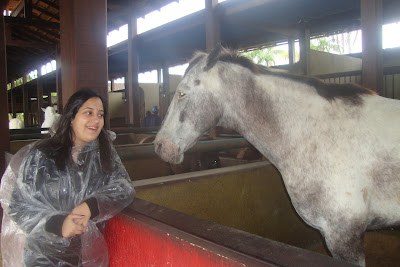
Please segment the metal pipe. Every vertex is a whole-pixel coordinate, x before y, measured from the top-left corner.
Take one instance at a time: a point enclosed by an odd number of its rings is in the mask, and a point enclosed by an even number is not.
[[[241,148],[249,146],[249,142],[244,138],[233,138],[231,139],[212,140],[206,141],[200,141],[196,143],[193,147],[189,149],[186,153],[219,151]],[[145,158],[158,157],[154,150],[154,144],[149,144],[147,145],[125,145],[116,147],[117,152],[122,160]]]
[[[25,128],[23,129],[14,129],[10,130],[10,141],[20,140],[35,139],[41,139],[44,135],[45,134],[40,134],[41,131],[48,130],[48,128]],[[161,128],[159,127],[150,127],[146,128],[120,128],[110,129],[117,134],[132,133],[140,133],[157,134],[157,131]]]

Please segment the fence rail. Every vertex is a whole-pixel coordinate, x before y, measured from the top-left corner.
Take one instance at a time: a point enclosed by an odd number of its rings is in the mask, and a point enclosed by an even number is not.
[[[400,99],[400,66],[395,66],[391,67],[384,67],[384,79],[383,84],[384,88],[383,92],[383,96],[394,99]],[[335,73],[330,74],[318,75],[316,77],[328,83],[340,83],[338,84],[346,83],[351,83],[362,84],[361,71],[355,71]]]

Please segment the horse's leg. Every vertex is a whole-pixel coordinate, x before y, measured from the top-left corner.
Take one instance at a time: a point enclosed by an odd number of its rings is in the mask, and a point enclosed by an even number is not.
[[[348,262],[362,266],[365,266],[364,241],[364,230],[358,230],[354,231],[354,227],[346,227],[342,225],[338,225],[338,227],[334,230],[329,231],[325,231],[325,235],[323,232],[327,246],[331,253],[333,257],[344,260]]]

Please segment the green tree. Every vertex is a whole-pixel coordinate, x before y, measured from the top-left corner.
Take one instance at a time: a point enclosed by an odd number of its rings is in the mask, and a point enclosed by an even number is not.
[[[334,42],[334,40],[330,39],[326,38],[328,37],[322,37],[324,38],[319,38],[311,40],[310,43],[310,48],[313,50],[321,51],[326,52],[336,52],[340,54],[341,52],[341,48],[339,44]]]
[[[359,31],[352,32],[347,32],[338,34],[328,37],[317,38],[310,41],[310,49],[331,53],[344,54],[352,52],[352,48],[357,40]]]
[[[273,47],[270,47],[262,49],[258,50],[255,50],[248,52],[243,53],[243,55],[251,59],[258,64],[262,64],[268,66],[272,66],[276,64],[276,57],[278,56],[282,58],[287,59],[288,57],[288,52],[283,50],[277,49]]]

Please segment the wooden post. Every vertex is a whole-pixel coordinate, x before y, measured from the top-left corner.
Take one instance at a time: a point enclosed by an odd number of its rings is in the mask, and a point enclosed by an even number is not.
[[[4,172],[6,167],[5,154],[6,151],[9,151],[10,147],[8,121],[8,108],[7,85],[7,72],[6,49],[5,28],[5,24],[4,19],[3,12],[1,12],[0,19],[0,104],[0,140],[0,174],[2,175]]]
[[[169,69],[169,65],[164,60],[162,69],[163,85],[162,89],[159,93],[159,103],[160,108],[159,111],[159,115],[162,119],[164,118],[166,114],[171,101],[170,96],[170,86]]]
[[[288,39],[288,53],[289,61],[289,65],[293,65],[295,62],[295,39],[291,37],[289,38]]]
[[[22,87],[23,93],[23,103],[24,121],[24,126],[27,127],[30,125],[30,121],[29,106],[29,94],[28,89],[26,86],[25,81]],[[26,80],[26,74],[24,77],[24,80]]]
[[[41,66],[39,66],[38,69],[37,85],[37,118],[36,125],[37,123],[39,128],[40,127],[44,120],[44,114],[41,108],[43,107],[43,86],[42,73]]]
[[[64,106],[71,95],[80,89],[85,88],[90,88],[102,96],[108,106],[108,74],[107,45],[106,41],[107,31],[107,0],[69,0],[67,1],[59,1],[60,9],[60,36],[62,71],[61,79],[62,81],[62,104]],[[105,122],[107,128],[110,121]]]
[[[361,16],[362,38],[362,85],[376,91],[378,94],[383,95],[383,68],[382,45],[382,0],[361,0]]]
[[[61,73],[62,75],[61,68],[61,51],[60,46],[57,45],[56,48],[56,82],[57,102],[57,113],[62,114],[63,110],[62,95],[63,95],[62,90],[62,84]]]
[[[130,19],[130,23],[128,25],[128,68],[127,79],[126,96],[128,107],[128,111],[126,119],[126,124],[131,124],[135,127],[140,127],[140,116],[139,89],[138,77],[139,71],[139,63],[137,43],[137,19],[135,15]]]
[[[158,67],[157,70],[157,83],[162,83],[162,68]]]
[[[206,23],[206,46],[207,52],[210,52],[220,41],[220,26],[218,18],[216,12],[216,8],[218,4],[218,0],[205,0]]]
[[[304,25],[304,27],[300,34],[300,40],[299,38],[300,48],[300,61],[301,71],[303,75],[308,75],[309,73],[309,66],[310,62],[309,61],[310,41],[310,29],[306,26],[308,25]]]
[[[11,106],[11,111],[13,118],[16,118],[16,101],[15,92],[15,88],[10,89],[12,90],[8,90],[8,94],[10,95],[11,103],[10,102]]]

